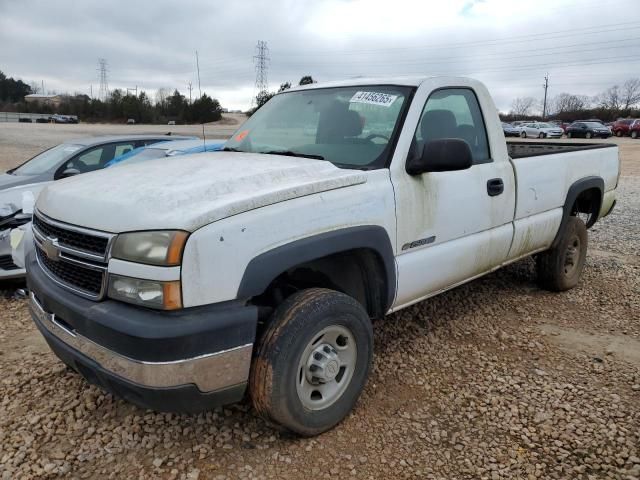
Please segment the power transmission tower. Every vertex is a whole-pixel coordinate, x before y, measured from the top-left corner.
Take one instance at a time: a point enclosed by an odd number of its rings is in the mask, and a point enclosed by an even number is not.
[[[268,90],[268,74],[267,76],[269,61],[270,63],[269,50],[266,41],[258,41],[255,50],[255,54],[253,58],[256,72],[255,88],[258,95],[266,93]]]
[[[544,91],[544,95],[543,108],[542,117],[543,121],[546,117],[547,107],[547,96],[549,77],[548,72],[544,78],[545,82],[543,85]]]
[[[105,102],[109,98],[109,93],[107,75],[107,61],[103,58],[98,58],[98,68],[100,85],[99,89],[98,98]]]

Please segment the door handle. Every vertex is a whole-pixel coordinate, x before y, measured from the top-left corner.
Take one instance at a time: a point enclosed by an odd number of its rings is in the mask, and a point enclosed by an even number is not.
[[[504,191],[504,181],[500,178],[495,178],[487,181],[487,192],[489,196],[496,196],[502,194]]]

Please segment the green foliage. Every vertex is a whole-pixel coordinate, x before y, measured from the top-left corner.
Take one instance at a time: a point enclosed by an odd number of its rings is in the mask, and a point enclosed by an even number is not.
[[[309,75],[305,75],[300,79],[299,84],[300,86],[305,85],[316,83],[314,79]]]
[[[30,86],[20,80],[15,80],[11,77],[7,78],[5,74],[0,71],[0,101],[9,102],[14,102],[23,101],[25,95],[33,93]]]

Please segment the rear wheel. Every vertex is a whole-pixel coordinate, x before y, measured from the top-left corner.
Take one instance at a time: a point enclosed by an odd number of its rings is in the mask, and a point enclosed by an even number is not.
[[[584,268],[588,243],[588,236],[585,224],[581,219],[572,216],[567,223],[557,246],[536,256],[538,282],[542,288],[553,291],[562,291],[570,289],[577,285]]]
[[[545,138],[545,134],[541,132],[538,136],[538,138],[542,139]]]
[[[313,288],[295,293],[285,300],[276,310],[259,343],[252,367],[249,382],[250,395],[258,413],[292,431],[304,436],[317,435],[335,426],[352,410],[366,382],[371,364],[373,348],[373,334],[370,320],[364,308],[354,298],[332,290]]]

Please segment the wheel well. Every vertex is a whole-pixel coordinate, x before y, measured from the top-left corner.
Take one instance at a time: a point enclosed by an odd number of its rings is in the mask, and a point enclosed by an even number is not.
[[[300,290],[314,287],[327,288],[342,292],[352,297],[362,304],[371,318],[382,318],[390,305],[387,305],[388,281],[384,264],[377,252],[368,248],[359,248],[333,254],[293,266],[275,278],[263,293],[253,298],[250,302],[263,308],[267,315],[290,295]]]
[[[579,213],[583,213],[589,215],[586,225],[588,229],[596,222],[602,203],[602,194],[599,188],[590,188],[583,191],[578,195],[571,208],[570,215],[575,216]]]

